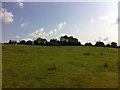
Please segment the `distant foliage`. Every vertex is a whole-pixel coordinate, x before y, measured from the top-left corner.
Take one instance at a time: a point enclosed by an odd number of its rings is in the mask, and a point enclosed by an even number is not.
[[[46,45],[44,44],[48,41],[46,39],[40,38],[36,38],[38,39],[34,40],[34,45]]]
[[[51,39],[50,42],[52,46],[60,46],[60,41],[59,41],[56,39]]]
[[[19,45],[20,44],[26,44],[26,42],[27,41],[24,40],[20,41]]]
[[[29,39],[26,43],[26,45],[32,45],[34,43],[30,40]]]
[[[87,43],[86,42],[84,46],[93,46],[91,42]]]
[[[66,34],[64,37],[63,35],[60,39],[60,44],[63,46],[80,46],[81,45],[80,41],[79,43],[77,38],[73,38],[73,36],[68,37]]]
[[[96,46],[107,47],[120,48],[120,47],[119,45],[118,47],[116,42],[112,42],[111,44],[106,44],[106,46],[103,42],[99,41],[94,44],[96,45],[94,45],[90,42],[85,43],[84,45],[82,44],[80,44],[82,43],[77,40],[79,39],[72,37],[74,36],[70,36],[64,35],[66,36],[62,36],[61,35],[60,40],[54,39],[50,39],[50,41],[47,41],[46,39],[39,37],[33,41],[29,40],[28,41],[22,40],[21,41],[17,43],[17,41],[15,40],[9,40],[9,42],[7,43],[3,43],[6,44],[20,44],[29,45],[33,45],[48,46]]]
[[[104,47],[105,45],[103,42],[99,41],[100,42],[96,42],[95,46],[100,46]]]
[[[9,44],[17,44],[17,41],[15,40],[9,40]]]
[[[106,47],[111,47],[111,45],[110,44],[106,44]]]
[[[111,48],[112,47],[116,48],[117,47],[117,43],[116,42],[112,42],[111,44]]]

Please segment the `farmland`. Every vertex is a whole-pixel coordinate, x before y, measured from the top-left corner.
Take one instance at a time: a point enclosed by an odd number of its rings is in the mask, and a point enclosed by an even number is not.
[[[117,88],[118,86],[118,49],[116,48],[101,47],[77,46],[47,46],[17,45],[3,45],[2,48],[2,71],[3,69],[2,76],[2,84],[3,88],[28,88],[26,87],[33,88],[83,88]]]

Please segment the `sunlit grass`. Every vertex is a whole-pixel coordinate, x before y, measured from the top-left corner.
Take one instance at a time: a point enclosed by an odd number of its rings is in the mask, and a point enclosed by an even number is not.
[[[16,45],[3,45],[2,51],[3,60],[3,87],[15,88],[16,87],[23,88],[27,87],[32,88],[36,87],[39,88],[45,87],[43,88],[72,88],[70,87],[77,88],[83,88],[81,87],[88,88],[86,87],[92,88],[96,88],[94,87],[101,88],[117,88],[118,84],[118,49],[116,48],[98,47],[94,47],[74,46],[36,46]]]

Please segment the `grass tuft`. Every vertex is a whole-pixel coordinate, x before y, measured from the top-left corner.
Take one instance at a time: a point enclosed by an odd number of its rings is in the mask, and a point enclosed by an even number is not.
[[[49,67],[48,66],[48,70],[55,70],[56,69],[56,65],[54,64],[52,65]]]
[[[88,53],[84,53],[83,55],[90,55],[89,51]]]

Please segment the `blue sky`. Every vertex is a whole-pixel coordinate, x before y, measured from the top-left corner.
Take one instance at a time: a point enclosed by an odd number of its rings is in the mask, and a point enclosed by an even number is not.
[[[4,42],[8,42],[8,40],[12,39],[20,41],[21,40],[33,40],[37,38],[38,37],[42,37],[47,39],[48,40],[53,38],[57,38],[58,39],[63,35],[71,35],[79,39],[80,42],[84,44],[86,42],[90,42],[94,43],[99,40],[106,42],[104,43],[109,43],[113,41],[117,42],[118,41],[117,18],[117,3],[109,2],[60,2],[23,2],[19,0],[19,2],[3,2],[1,11],[2,15],[2,25],[2,41]]]

